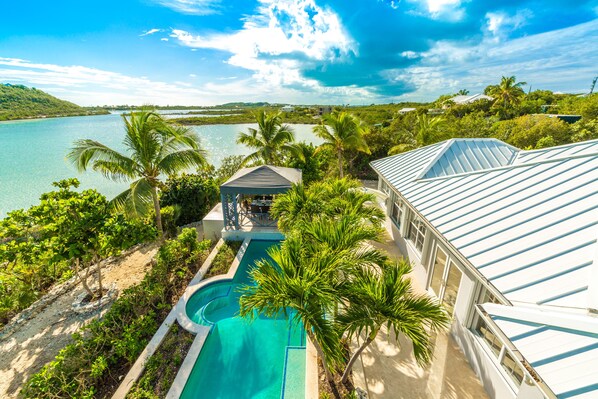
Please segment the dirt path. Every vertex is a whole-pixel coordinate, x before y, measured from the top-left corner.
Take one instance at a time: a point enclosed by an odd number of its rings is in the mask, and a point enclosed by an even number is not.
[[[83,291],[79,285],[60,296],[42,311],[31,319],[20,326],[10,335],[5,338],[0,339],[0,398],[11,398],[16,397],[23,383],[33,374],[40,370],[43,365],[54,358],[59,351],[71,341],[70,335],[101,313],[96,311],[81,315],[72,311],[71,306],[76,296]],[[157,250],[157,245],[150,245],[141,248],[107,266],[102,273],[104,286],[110,286],[113,282],[120,292],[124,289],[136,283],[142,279],[149,268],[150,262]]]

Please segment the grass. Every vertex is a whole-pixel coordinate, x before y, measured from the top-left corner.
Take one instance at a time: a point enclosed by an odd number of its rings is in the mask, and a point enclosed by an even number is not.
[[[240,241],[225,241],[221,247],[216,255],[210,268],[204,277],[204,279],[218,275],[227,273],[237,253],[241,246],[242,242]]]
[[[147,362],[144,372],[140,378],[131,389],[126,397],[130,399],[149,398],[164,398],[171,386],[179,369],[183,362],[190,348],[195,336],[181,327],[176,323],[174,323],[159,347]]]

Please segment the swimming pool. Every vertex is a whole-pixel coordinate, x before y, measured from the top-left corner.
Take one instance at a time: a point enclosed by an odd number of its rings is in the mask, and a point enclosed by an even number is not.
[[[238,316],[240,293],[235,291],[238,286],[250,282],[248,271],[256,260],[267,256],[266,250],[279,242],[251,240],[232,280],[219,281],[206,285],[193,294],[186,303],[187,316],[195,323],[212,328],[205,341],[182,392],[181,398],[220,398],[224,399],[243,398],[269,399],[273,398],[296,399],[303,399],[305,394],[305,331],[285,317],[273,318],[259,317],[250,322]]]

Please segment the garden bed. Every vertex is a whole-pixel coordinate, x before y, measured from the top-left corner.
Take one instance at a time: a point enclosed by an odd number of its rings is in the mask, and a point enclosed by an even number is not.
[[[225,241],[223,245],[221,246],[208,271],[205,275],[204,279],[218,275],[225,274],[227,273],[239,250],[242,244],[242,241]]]
[[[156,351],[146,363],[144,372],[138,381],[131,389],[126,397],[131,399],[144,398],[165,398],[171,385],[175,378],[178,371],[190,348],[195,336],[181,327],[175,322],[171,327],[164,339]]]

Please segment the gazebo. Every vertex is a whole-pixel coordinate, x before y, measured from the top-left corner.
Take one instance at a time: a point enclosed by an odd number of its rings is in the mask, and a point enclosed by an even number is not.
[[[265,165],[240,169],[228,180],[220,186],[221,199],[225,230],[239,230],[245,227],[276,227],[276,221],[270,217],[269,210],[275,195],[288,191],[292,185],[302,181],[302,171],[298,169]]]

